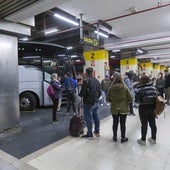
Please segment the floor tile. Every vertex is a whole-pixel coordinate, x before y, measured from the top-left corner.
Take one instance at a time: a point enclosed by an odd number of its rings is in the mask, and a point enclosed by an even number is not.
[[[170,138],[170,134],[168,131],[170,119],[170,115],[166,115],[166,120],[162,115],[158,118],[157,123],[158,130],[157,139],[157,144],[153,145],[147,142],[146,146],[139,145],[136,141],[140,136],[140,126],[139,116],[137,113],[137,109],[135,109],[136,116],[127,116],[127,136],[130,140],[127,142],[122,144],[120,141],[120,128],[118,131],[119,136],[118,138],[118,142],[113,142],[112,137],[112,117],[110,116],[101,123],[101,137],[90,140],[79,138],[71,138],[65,142],[36,157],[35,157],[27,163],[33,166],[40,170],[45,170],[46,167],[49,170],[59,169],[66,170],[92,170],[90,169],[97,170],[148,170],[170,170],[170,149],[169,144]],[[148,132],[147,137],[150,137],[150,129],[148,126]],[[170,110],[170,106],[168,106],[167,111]]]

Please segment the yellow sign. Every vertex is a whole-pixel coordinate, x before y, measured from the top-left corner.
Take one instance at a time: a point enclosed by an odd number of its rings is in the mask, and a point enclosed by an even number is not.
[[[154,67],[154,69],[160,69],[160,65],[159,64],[155,64]]]
[[[128,59],[130,58],[126,59],[121,59],[120,64],[122,65],[120,66],[131,65],[136,65],[137,63],[137,59],[135,58]]]
[[[94,38],[84,35],[83,38],[83,43],[95,46],[98,46],[99,44],[98,40]]]
[[[166,70],[166,66],[162,65],[160,67],[161,72],[164,72],[162,71]]]
[[[149,62],[145,63],[140,63],[141,66],[145,68],[153,67],[153,64]]]
[[[96,51],[91,51],[85,52],[83,53],[84,57],[84,58],[86,61],[97,60],[108,60],[108,51],[104,50],[98,50]]]

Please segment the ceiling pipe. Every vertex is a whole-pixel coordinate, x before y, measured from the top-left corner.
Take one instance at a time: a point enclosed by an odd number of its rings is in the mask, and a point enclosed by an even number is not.
[[[114,46],[114,49],[129,48],[136,47],[140,47],[138,46],[142,47],[145,44],[146,47],[146,43],[147,41],[148,45],[150,44],[154,45],[152,44],[157,44],[161,42],[165,43],[170,42],[170,36],[163,36],[159,37],[149,38],[136,40],[128,41],[120,42],[109,45],[104,46],[104,47],[109,49],[109,48],[113,49]]]
[[[166,53],[168,54],[153,54],[139,55],[135,57],[138,59],[143,59],[152,58],[156,58],[154,57],[161,59],[161,58],[164,59],[168,59],[169,58],[170,60],[170,53]]]
[[[153,10],[160,9],[158,8],[163,8],[169,6],[170,6],[170,3],[166,3],[168,4],[158,6],[151,8],[150,8],[136,12],[137,13],[132,13],[124,15],[123,15],[116,17],[104,20],[101,21],[105,22],[111,21],[126,17],[130,16],[135,15],[146,12]],[[96,22],[91,24],[85,25],[81,27],[77,26],[79,27],[76,27],[69,29],[57,32],[56,34],[66,33],[67,32],[82,28],[84,28],[96,25],[100,23],[101,22]],[[54,13],[56,12],[54,12],[50,10],[50,12]]]
[[[157,60],[152,59],[151,62],[153,63],[157,63],[170,62],[170,59],[158,59],[160,60],[156,59]]]

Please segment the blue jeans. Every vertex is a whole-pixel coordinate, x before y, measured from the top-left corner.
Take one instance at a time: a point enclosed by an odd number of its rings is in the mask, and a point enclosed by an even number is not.
[[[88,132],[87,130],[87,134],[89,135],[92,135],[93,125],[94,122],[95,128],[95,132],[99,132],[100,130],[100,121],[98,113],[98,107],[99,109],[98,103],[93,104],[95,105],[88,105],[84,104],[84,118],[86,122]]]
[[[102,104],[106,104],[106,99],[107,91],[102,91]]]

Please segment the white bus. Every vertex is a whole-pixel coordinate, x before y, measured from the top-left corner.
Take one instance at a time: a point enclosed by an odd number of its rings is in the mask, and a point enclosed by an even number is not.
[[[61,78],[61,82],[63,82],[66,74],[66,73],[71,72],[75,78],[75,72],[74,65],[69,55],[68,56],[68,51],[64,47],[49,43],[35,42],[19,42],[18,45],[18,55],[19,69],[18,67],[19,75],[19,96],[20,110],[23,111],[29,111],[33,110],[38,106],[48,106],[52,105],[52,103],[49,99],[49,97],[47,93],[47,88],[49,85],[51,73],[58,73]],[[63,94],[63,102],[65,101],[64,92]]]

